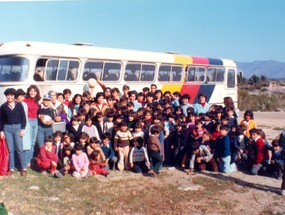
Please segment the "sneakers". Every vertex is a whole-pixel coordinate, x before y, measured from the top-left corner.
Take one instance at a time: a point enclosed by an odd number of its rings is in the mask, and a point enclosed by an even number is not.
[[[21,170],[20,175],[26,177],[27,175],[27,170],[23,170],[25,169]]]
[[[89,178],[93,176],[93,173],[92,172],[88,172],[86,176],[85,177],[85,178]]]
[[[7,172],[7,176],[11,176],[14,172],[15,171],[11,169]]]
[[[60,171],[56,171],[55,173],[54,171],[54,177],[59,178],[65,177],[63,175],[63,174],[60,173]]]
[[[281,195],[284,196],[285,196],[285,189],[282,189],[281,191]]]

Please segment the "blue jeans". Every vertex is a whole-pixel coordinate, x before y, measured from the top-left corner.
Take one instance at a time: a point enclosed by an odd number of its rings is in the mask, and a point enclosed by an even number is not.
[[[51,135],[52,135],[52,127],[45,128],[39,125],[38,128],[37,139],[37,143],[40,149],[44,144],[44,140],[46,136]]]
[[[235,172],[237,171],[236,166],[236,164],[234,163],[231,164],[231,156],[227,156],[223,158],[222,158],[220,162],[220,171],[226,173],[230,173]]]
[[[29,119],[30,131],[31,144],[31,148],[28,152],[27,150],[27,162],[30,163],[32,158],[33,158],[35,145],[37,139],[38,127],[38,120],[36,119]]]
[[[27,169],[27,166],[26,155],[23,150],[23,146],[22,137],[20,137],[21,125],[22,124],[15,124],[7,125],[9,124],[4,124],[4,129],[3,129],[6,140],[7,148],[8,146],[9,156],[9,168],[10,170],[14,170],[15,168],[15,151],[17,152],[20,163],[21,170],[22,169]]]

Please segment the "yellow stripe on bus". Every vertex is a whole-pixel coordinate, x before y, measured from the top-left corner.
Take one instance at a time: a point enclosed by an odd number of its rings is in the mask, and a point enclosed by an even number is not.
[[[183,84],[184,83],[180,83],[178,84],[166,84],[162,86],[162,92],[169,91],[172,93],[176,91],[180,92],[182,88]]]
[[[175,63],[179,63],[184,65],[185,66],[188,64],[192,64],[193,62],[193,61],[192,57],[183,55],[178,55],[174,54],[175,59]]]

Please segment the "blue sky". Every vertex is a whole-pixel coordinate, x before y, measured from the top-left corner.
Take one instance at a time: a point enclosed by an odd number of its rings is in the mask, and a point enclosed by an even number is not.
[[[101,47],[105,47],[164,52],[173,51],[189,55],[232,59],[237,61],[248,62],[258,60],[273,60],[285,62],[285,20],[285,1],[281,0],[159,0],[114,0],[48,1],[33,1],[13,2],[0,0],[0,42],[17,41],[39,41],[61,43],[68,43],[85,42]]]

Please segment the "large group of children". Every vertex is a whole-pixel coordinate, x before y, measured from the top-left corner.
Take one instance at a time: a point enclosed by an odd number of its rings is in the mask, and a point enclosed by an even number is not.
[[[122,92],[117,88],[111,88],[98,81],[102,88],[102,92],[97,92],[94,98],[89,91],[85,91],[81,94],[76,94],[71,98],[72,93],[70,89],[66,89],[62,92],[50,91],[41,98],[39,90],[36,85],[31,85],[25,92],[21,89],[8,88],[4,93],[7,100],[1,107],[0,123],[1,139],[5,137],[9,154],[9,170],[7,175],[13,174],[15,169],[15,152],[19,159],[19,168],[22,176],[26,176],[28,167],[34,167],[44,174],[49,172],[55,177],[62,177],[69,174],[77,178],[90,177],[97,174],[107,176],[111,170],[131,170],[137,173],[143,173],[153,176],[158,175],[163,166],[174,166],[180,169],[191,169],[186,172],[190,175],[198,171],[207,170],[218,172],[230,173],[238,170],[244,170],[254,174],[265,174],[278,178],[282,177],[284,169],[284,154],[282,138],[273,140],[272,143],[267,142],[265,134],[262,130],[257,128],[252,111],[245,111],[243,119],[238,122],[235,106],[231,97],[224,97],[224,105],[208,105],[206,94],[202,93],[198,95],[198,102],[193,105],[189,103],[190,97],[186,94],[182,95],[178,92],[160,91],[154,83],[149,87],[143,88],[142,92],[133,91],[126,85],[122,87]],[[55,131],[53,125],[58,122],[65,122],[64,131]],[[285,183],[283,174],[282,194],[285,194]]]

